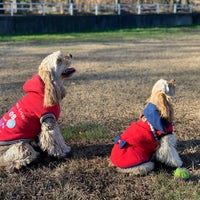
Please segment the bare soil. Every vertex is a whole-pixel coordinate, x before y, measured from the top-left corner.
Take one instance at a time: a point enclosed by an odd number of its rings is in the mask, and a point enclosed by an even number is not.
[[[104,138],[79,140],[75,137],[66,142],[73,147],[71,157],[61,161],[50,158],[43,158],[40,163],[32,164],[27,168],[10,175],[1,170],[0,175],[0,199],[7,199],[93,199],[137,200],[171,199],[200,199],[200,192],[199,188],[200,182],[200,107],[199,103],[200,95],[200,55],[200,35],[151,39],[142,39],[94,42],[58,42],[54,41],[44,42],[5,42],[0,44],[0,117],[23,95],[22,86],[24,82],[37,72],[37,68],[44,57],[54,51],[59,50],[74,55],[74,66],[77,70],[76,74],[65,82],[67,92],[67,96],[62,102],[62,111],[59,123],[63,129],[80,130],[74,133],[77,137],[81,134],[81,130],[89,129],[95,126],[104,127],[106,131]],[[123,132],[131,122],[137,120],[145,105],[145,101],[149,96],[153,85],[159,78],[170,79],[175,79],[177,83],[177,91],[174,99],[175,115],[175,133],[179,139],[178,148],[185,167],[191,172],[191,178],[189,182],[177,182],[173,180],[173,170],[157,162],[155,171],[143,177],[120,174],[108,166],[108,160],[115,136]]]

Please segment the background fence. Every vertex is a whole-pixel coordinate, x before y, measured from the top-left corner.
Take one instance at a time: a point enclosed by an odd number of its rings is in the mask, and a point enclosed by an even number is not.
[[[39,15],[21,16],[0,16],[0,35],[7,35],[30,34],[40,34],[61,33],[74,32],[93,31],[115,29],[131,28],[150,27],[162,27],[183,26],[187,26],[200,24],[200,13],[185,13],[175,14],[158,14],[122,15],[110,15],[88,16],[80,16],[58,15],[49,15],[43,16]]]
[[[186,5],[180,4],[83,4],[85,3],[79,4],[67,4],[59,3],[55,4],[49,3],[0,3],[0,10],[1,14],[14,16],[15,15],[41,15],[45,16],[46,15],[53,14],[72,15],[70,16],[77,15],[103,15],[114,14],[118,15],[131,14],[141,14],[158,13],[156,14],[165,13],[187,13],[200,12],[200,4],[184,4]]]

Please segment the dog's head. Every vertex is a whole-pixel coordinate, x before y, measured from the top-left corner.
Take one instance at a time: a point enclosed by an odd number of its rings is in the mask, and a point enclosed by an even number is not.
[[[38,72],[45,85],[44,98],[44,106],[47,107],[52,106],[60,102],[61,100],[65,95],[65,90],[63,85],[62,80],[71,76],[75,71],[75,70],[72,66],[71,68],[72,59],[72,55],[68,54],[64,56],[61,52],[62,51],[56,51],[44,58],[39,67]]]
[[[152,95],[157,94],[155,93],[161,92],[168,96],[169,97],[171,97],[175,95],[175,90],[176,84],[175,80],[170,80],[169,82],[163,79],[161,79],[157,81],[154,85],[152,89]]]
[[[151,95],[147,102],[151,102],[152,103],[156,106],[159,111],[161,116],[171,122],[173,121],[174,115],[173,107],[171,103],[171,99],[175,94],[176,83],[175,80],[170,80],[169,82],[163,79],[159,79],[154,85],[152,89]]]

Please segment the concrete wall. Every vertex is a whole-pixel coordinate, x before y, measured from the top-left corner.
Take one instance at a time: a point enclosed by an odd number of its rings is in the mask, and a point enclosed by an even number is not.
[[[4,35],[9,34],[9,35],[20,34],[26,34],[49,33],[61,33],[72,32],[89,31],[93,31],[111,29],[125,28],[148,27],[153,27],[180,26],[193,25],[200,24],[200,13],[195,13],[191,14],[160,14],[138,15],[113,15],[91,16],[65,16],[61,15],[53,16],[54,15],[45,16],[0,16],[0,35]]]

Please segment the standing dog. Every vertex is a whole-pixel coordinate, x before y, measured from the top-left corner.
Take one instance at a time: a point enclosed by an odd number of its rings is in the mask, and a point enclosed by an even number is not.
[[[48,153],[48,155],[58,157],[64,157],[71,149],[65,142],[62,136],[57,122],[60,114],[60,102],[65,96],[65,89],[63,85],[63,79],[71,76],[75,72],[74,68],[70,67],[72,59],[72,55],[70,54],[63,56],[61,52],[57,51],[44,58],[38,69],[38,74],[35,75],[23,85],[23,89],[26,93],[25,96],[20,99],[0,120],[0,166],[6,168],[10,173],[15,169],[19,169],[23,166],[25,166],[33,161],[38,157],[39,153],[35,150],[31,144],[37,139],[41,150]]]
[[[133,122],[124,133],[119,136],[117,136],[114,142],[114,146],[111,153],[110,159],[113,165],[117,167],[118,171],[123,172],[132,173],[136,175],[144,175],[154,169],[154,163],[152,160],[153,155],[155,154],[155,158],[159,161],[169,166],[176,167],[182,167],[182,161],[176,149],[176,144],[177,140],[175,135],[173,133],[173,123],[174,114],[173,107],[171,103],[171,98],[175,93],[175,87],[176,85],[174,80],[168,81],[161,79],[154,84],[150,98],[147,101],[147,105],[145,108],[141,117],[137,122]]]

